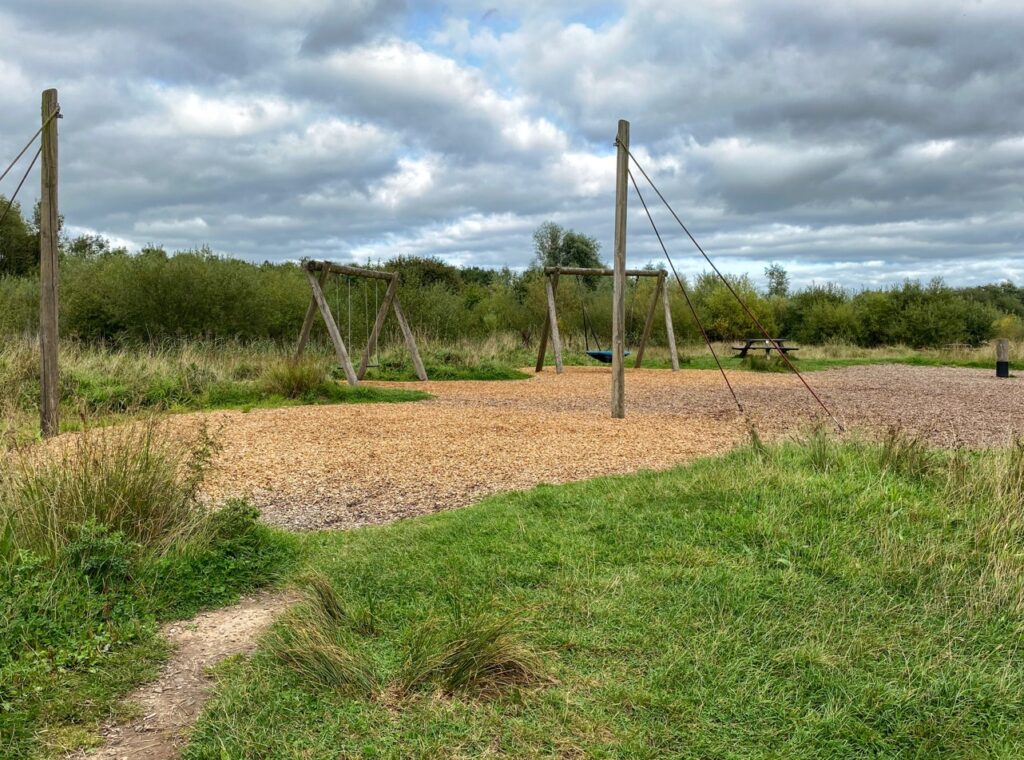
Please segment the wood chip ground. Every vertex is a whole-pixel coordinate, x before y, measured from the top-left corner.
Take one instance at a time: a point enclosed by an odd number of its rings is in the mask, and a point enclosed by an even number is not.
[[[548,369],[526,381],[378,383],[426,389],[435,399],[418,403],[315,406],[191,415],[209,421],[223,447],[206,486],[211,499],[250,496],[271,523],[296,530],[355,527],[463,506],[491,493],[645,469],[666,468],[702,456],[722,453],[746,438],[745,427],[718,373],[706,371],[627,370],[627,419],[610,419],[609,372],[606,368],[570,367],[561,376]],[[995,446],[1024,434],[1024,383],[1018,378],[999,380],[988,370],[883,365],[848,368],[811,374],[809,380],[850,429],[875,434],[894,425],[939,445]],[[766,440],[797,434],[823,415],[811,397],[792,374],[734,372],[729,375],[750,416]]]

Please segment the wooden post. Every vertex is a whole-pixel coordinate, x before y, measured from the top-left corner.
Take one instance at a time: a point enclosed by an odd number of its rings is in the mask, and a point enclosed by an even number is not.
[[[396,293],[398,281],[397,276],[392,279],[387,288],[383,302],[377,314],[371,333],[368,337],[366,345],[362,354],[360,365],[357,375],[359,380],[363,380],[368,366],[369,360],[375,348],[386,317]]]
[[[625,418],[625,379],[624,364],[625,336],[625,294],[626,286],[625,275],[626,253],[627,197],[627,185],[629,133],[629,121],[618,120],[614,232],[613,292],[612,353],[611,417],[616,418]]]
[[[348,384],[354,387],[358,386],[358,380],[347,351],[322,290],[318,278],[307,269],[306,274],[309,280],[313,295],[336,351],[337,358],[345,373]]]
[[[646,345],[653,327],[654,319],[656,314],[660,296],[664,281],[664,276],[662,275],[657,278],[654,292],[649,307],[644,328],[638,348],[634,367],[638,368],[641,367],[642,360]],[[639,287],[639,281],[636,286]]]
[[[543,370],[551,322],[549,309],[545,309],[545,318],[540,337],[537,362],[535,368],[535,372],[540,372]],[[557,269],[552,272],[544,271],[548,276],[552,278],[552,288],[556,293],[559,277],[559,273]]]
[[[996,344],[996,376],[1000,378],[1007,378],[1010,376],[1009,367],[1009,341],[1005,339],[999,339]]]
[[[662,290],[664,306],[664,314],[666,329],[666,335],[671,357],[672,371],[679,371],[679,363],[677,347],[674,332],[670,303],[669,287],[666,285]]]
[[[425,368],[420,357],[414,336],[406,320],[400,304],[397,294],[393,298],[392,304],[408,350],[411,356],[416,374],[419,380],[424,381],[428,380]],[[397,282],[397,275],[395,279]]]
[[[58,306],[59,302],[58,283],[59,279],[58,262],[59,215],[58,192],[58,118],[50,118],[59,106],[57,89],[49,89],[42,92],[41,117],[46,126],[42,129],[41,158],[40,241],[40,326],[41,432],[45,438],[59,433],[58,403],[59,399],[58,345],[59,337]]]
[[[545,313],[545,317],[539,341],[538,354],[535,369],[536,374],[543,370],[550,325],[550,319],[546,308]]]
[[[548,310],[548,320],[555,359],[556,374],[561,374],[563,370],[562,351],[559,328],[558,326],[554,287],[551,276],[548,276],[545,281]]]
[[[306,312],[300,333],[295,356],[296,360],[300,359],[303,354],[308,341],[316,313],[318,309],[315,297],[311,294],[310,302]],[[328,274],[328,270],[321,270],[318,279],[322,289]]]

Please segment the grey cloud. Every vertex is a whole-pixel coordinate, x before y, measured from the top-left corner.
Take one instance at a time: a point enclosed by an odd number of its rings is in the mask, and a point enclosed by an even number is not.
[[[522,266],[530,261],[530,230],[547,217],[597,236],[610,251],[614,128],[618,117],[631,118],[635,151],[706,244],[730,271],[757,270],[771,259],[785,262],[800,279],[893,280],[908,274],[940,274],[955,282],[1020,277],[1024,186],[1024,19],[1013,2],[893,1],[844,4],[791,0],[632,2],[590,19],[579,4],[554,2],[408,3],[397,0],[265,0],[37,2],[9,0],[0,13],[10,41],[0,52],[0,155],[10,154],[38,120],[38,92],[58,85],[62,103],[62,200],[68,224],[135,242],[187,247],[201,244],[256,259],[415,253],[440,255],[461,263]],[[630,218],[630,259],[638,263],[661,258],[656,242],[636,208]],[[671,243],[691,274],[701,270],[681,239]]]

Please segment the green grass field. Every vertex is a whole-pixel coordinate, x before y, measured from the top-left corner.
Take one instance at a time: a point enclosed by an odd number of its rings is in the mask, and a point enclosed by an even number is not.
[[[479,757],[1018,757],[1024,749],[1024,664],[1018,647],[1024,624],[1024,448],[986,454],[934,453],[897,436],[883,445],[837,444],[818,434],[803,443],[774,448],[753,447],[668,472],[609,478],[494,497],[468,509],[382,527],[305,536],[306,563],[322,572],[335,589],[329,617],[302,609],[285,618],[252,659],[222,665],[217,693],[195,730],[186,758]],[[476,676],[461,680],[410,681],[408,673],[440,659],[424,654],[424,630],[428,641],[462,643],[443,652],[479,653]],[[515,658],[531,664],[526,676],[487,691],[483,687]]]

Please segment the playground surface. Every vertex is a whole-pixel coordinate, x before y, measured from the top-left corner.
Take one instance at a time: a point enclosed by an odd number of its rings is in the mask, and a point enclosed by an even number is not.
[[[221,446],[205,488],[212,499],[246,495],[260,507],[269,523],[296,530],[357,527],[463,506],[491,493],[647,469],[663,469],[700,457],[723,452],[747,439],[746,427],[718,373],[708,371],[626,370],[626,420],[610,419],[609,369],[601,367],[569,367],[559,376],[551,369],[523,381],[459,381],[395,384],[427,391],[435,398],[418,403],[315,406],[185,415],[172,423],[189,427],[205,419]],[[1018,378],[999,380],[988,370],[878,365],[824,371],[810,376],[811,383],[852,432],[872,436],[894,427],[942,446],[996,447],[1024,434],[1024,383]],[[752,421],[765,441],[804,434],[816,420],[828,421],[796,377],[788,374],[733,372],[729,376]]]

